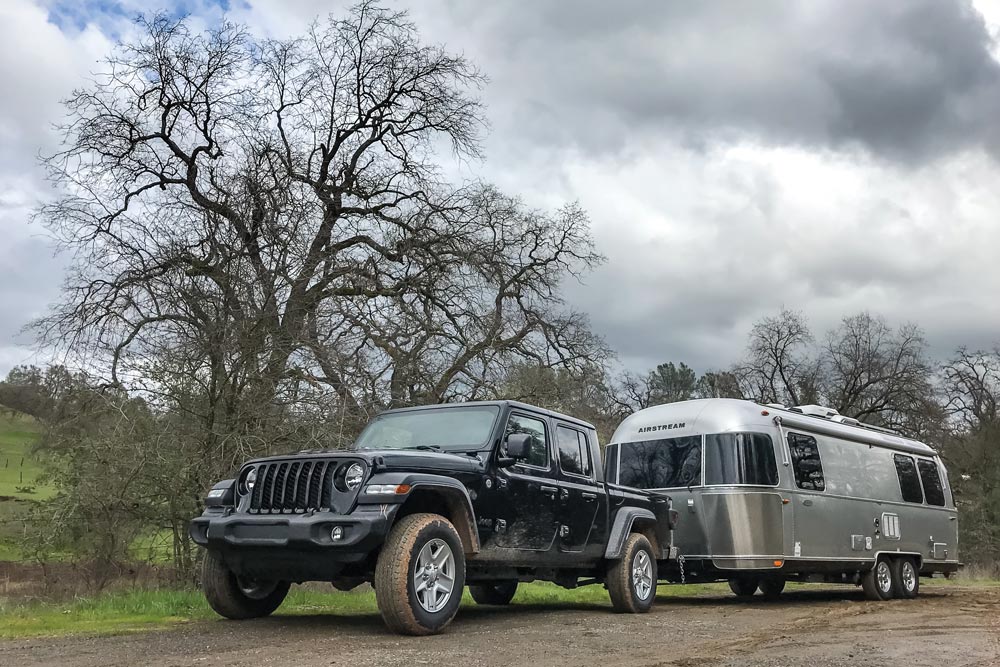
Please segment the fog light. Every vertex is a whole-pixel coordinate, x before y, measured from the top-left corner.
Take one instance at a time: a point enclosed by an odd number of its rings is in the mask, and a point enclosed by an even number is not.
[[[343,537],[344,531],[342,526],[334,526],[331,530],[331,539],[334,541],[340,541]]]

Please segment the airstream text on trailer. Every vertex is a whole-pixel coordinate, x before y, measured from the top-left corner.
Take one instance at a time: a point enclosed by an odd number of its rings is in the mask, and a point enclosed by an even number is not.
[[[748,597],[760,589],[765,596],[777,596],[789,580],[859,583],[871,599],[917,596],[920,576],[952,573],[959,567],[957,514],[944,466],[933,448],[885,429],[868,426],[819,406],[790,408],[729,399],[704,399],[657,406],[636,412],[620,424],[605,452],[608,481],[642,489],[668,490],[681,517],[673,539],[682,558],[675,567],[662,568],[660,575],[672,580],[701,581],[728,580],[735,594]]]

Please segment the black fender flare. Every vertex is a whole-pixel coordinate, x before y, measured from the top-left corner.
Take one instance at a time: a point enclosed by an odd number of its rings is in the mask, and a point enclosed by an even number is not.
[[[374,474],[366,483],[358,499],[358,504],[403,505],[415,492],[430,490],[442,494],[451,510],[465,513],[466,526],[456,526],[463,540],[467,553],[478,553],[480,549],[480,541],[476,519],[471,497],[466,486],[454,478],[430,473],[392,472],[380,472]],[[409,486],[405,493],[388,493],[370,494],[365,491],[372,485]]]
[[[617,511],[611,528],[605,553],[605,559],[617,559],[621,557],[621,552],[625,542],[636,520],[648,520],[655,525],[657,519],[655,514],[649,509],[634,507],[626,507]]]

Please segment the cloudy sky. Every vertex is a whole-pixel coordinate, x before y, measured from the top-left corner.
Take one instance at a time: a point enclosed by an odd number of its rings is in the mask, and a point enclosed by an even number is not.
[[[543,208],[578,199],[590,213],[596,242],[609,261],[582,284],[567,285],[567,295],[630,368],[641,369],[665,360],[683,360],[700,370],[727,365],[740,356],[751,322],[784,306],[803,311],[818,333],[861,309],[883,314],[893,324],[911,320],[924,327],[935,354],[945,356],[958,345],[989,347],[1000,337],[1000,0],[866,0],[667,2],[425,0],[409,4],[426,40],[445,43],[478,63],[492,81],[484,93],[492,126],[483,163],[455,167],[455,178],[483,177]],[[1,0],[0,9],[0,370],[39,358],[18,330],[57,296],[63,268],[40,228],[30,223],[32,207],[50,194],[35,157],[55,146],[61,99],[99,68],[102,55],[131,30],[130,19],[138,10],[160,7],[208,25],[227,15],[261,35],[286,36],[299,32],[315,15],[337,10],[345,3],[315,0],[147,0]]]

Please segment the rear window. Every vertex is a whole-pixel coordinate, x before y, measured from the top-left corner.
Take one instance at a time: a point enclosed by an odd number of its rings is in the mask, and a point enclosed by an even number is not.
[[[705,439],[705,485],[742,484],[775,486],[778,482],[778,475],[772,440],[767,434],[751,433],[727,433],[708,435]]]
[[[644,489],[675,488],[701,484],[701,436],[687,436],[676,438],[652,440],[620,444],[619,481],[621,485]]]
[[[893,455],[902,496],[903,502],[919,503],[923,503],[923,495],[920,481],[914,461],[911,457],[898,454]]]
[[[592,469],[589,450],[586,437],[583,433],[577,430],[559,426],[557,430],[558,453],[561,470],[565,473],[590,477]]]
[[[929,505],[944,506],[945,502],[943,487],[937,465],[935,461],[922,459],[918,459],[917,464],[922,485],[926,501]]]

